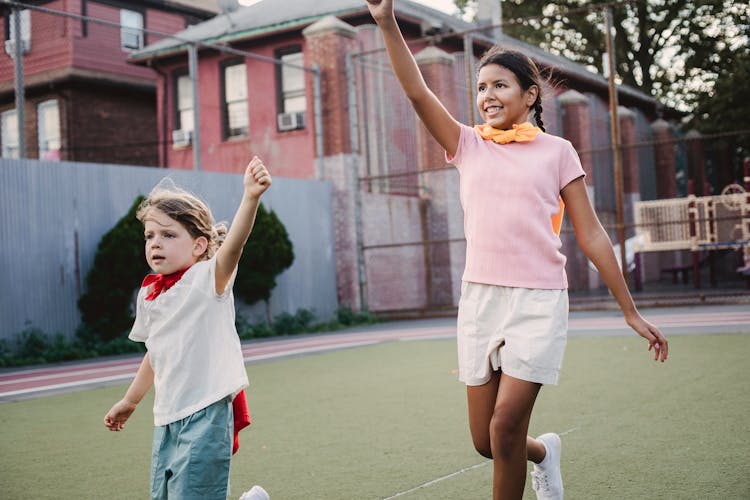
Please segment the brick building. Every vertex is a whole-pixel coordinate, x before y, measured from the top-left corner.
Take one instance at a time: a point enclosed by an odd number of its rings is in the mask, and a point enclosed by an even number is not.
[[[114,0],[57,0],[53,1],[30,1],[19,11],[23,58],[25,157],[34,158],[144,165],[157,165],[157,151],[155,73],[152,69],[127,64],[127,56],[161,37],[141,32],[142,28],[171,33],[183,30],[187,26],[212,17],[217,12],[216,1],[187,1],[146,0],[125,2]],[[4,21],[0,27],[5,50],[0,54],[0,143],[3,157],[19,157],[19,140],[14,81],[15,19],[10,6],[2,5],[0,9]]]
[[[333,184],[338,303],[385,313],[444,309],[456,307],[465,255],[457,173],[446,165],[443,152],[422,127],[394,79],[381,48],[380,38],[363,0],[304,0],[282,3],[268,0],[218,16],[133,52],[129,61],[156,73],[156,126],[159,166],[239,173],[252,153],[261,156],[276,176],[327,179]],[[420,4],[404,0],[396,5],[396,15],[429,85],[458,120],[471,124],[475,119],[472,74],[473,63],[493,42],[524,51],[550,72],[554,84],[545,92],[544,119],[548,132],[569,138],[577,149],[586,172],[589,193],[604,224],[614,224],[615,204],[606,79],[576,64],[500,34],[478,32],[473,25]],[[673,127],[659,118],[659,103],[636,89],[618,87],[620,127],[624,145],[623,161],[626,223],[632,221],[632,203],[675,191],[675,148],[636,145],[672,137]],[[602,282],[578,249],[570,227],[565,225],[562,238],[571,290],[598,288]],[[644,259],[645,276],[659,271]],[[195,54],[195,71],[190,71],[190,53]]]

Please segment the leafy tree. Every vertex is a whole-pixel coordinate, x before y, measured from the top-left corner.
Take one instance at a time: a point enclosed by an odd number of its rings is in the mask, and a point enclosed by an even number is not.
[[[618,29],[615,44],[616,72],[623,83],[639,88],[681,111],[689,111],[698,94],[710,90],[721,69],[726,67],[727,58],[740,47],[747,46],[750,29],[750,8],[746,2],[733,2],[725,0],[642,0],[623,3],[612,8],[614,26]],[[503,30],[509,35],[560,55],[600,72],[605,51],[604,19],[601,12],[590,9],[609,0],[507,0],[502,2]],[[464,13],[476,7],[476,0],[455,0],[457,7]],[[510,22],[520,18],[532,18],[522,22]]]
[[[695,108],[688,126],[706,134],[716,133],[725,135],[716,140],[733,152],[733,157],[729,182],[741,179],[743,175],[741,161],[750,155],[750,94],[750,87],[747,83],[750,79],[750,50],[746,46],[744,50],[738,51],[725,59],[724,68],[716,68],[717,74],[714,86],[709,90],[697,94],[693,102]]]
[[[87,292],[80,297],[78,305],[84,323],[105,341],[119,337],[132,325],[133,319],[131,308],[133,294],[148,271],[145,261],[143,238],[143,226],[136,218],[137,209],[144,197],[138,196],[126,215],[118,221],[114,227],[102,237],[96,253],[93,266],[86,278]]]
[[[261,300],[266,301],[266,309],[269,325],[271,320],[269,300],[273,289],[276,285],[276,276],[291,266],[294,260],[293,247],[283,223],[279,219],[273,210],[267,211],[262,204],[259,204],[255,222],[250,239],[246,245],[238,265],[238,271],[234,287],[235,292],[248,304],[253,304]]]

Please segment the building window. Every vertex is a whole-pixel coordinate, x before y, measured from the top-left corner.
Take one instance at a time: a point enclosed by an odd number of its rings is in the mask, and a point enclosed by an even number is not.
[[[18,126],[17,113],[14,109],[3,112],[0,116],[0,120],[2,147],[2,158],[19,158],[19,145]]]
[[[247,135],[249,122],[247,96],[247,81],[246,66],[244,61],[241,63],[224,66],[223,75],[224,84],[223,89],[224,94],[223,99],[224,135],[226,138]]]
[[[304,65],[303,54],[298,46],[277,51],[277,58],[285,64],[279,64],[277,74],[277,87],[279,114],[278,121],[279,130],[293,130],[305,127],[306,96],[305,87],[305,71],[300,67]]]
[[[177,112],[175,128],[186,131],[192,131],[194,122],[193,117],[193,86],[192,81],[189,75],[181,75],[177,77],[176,88],[176,98]]]
[[[30,10],[26,9],[20,11],[21,33],[21,37],[23,48],[23,52],[26,53],[30,50],[31,38],[31,19]],[[15,52],[15,13],[18,11],[12,11],[6,18],[6,32],[5,49],[6,53],[12,57]]]
[[[39,159],[44,160],[60,160],[61,136],[58,100],[48,100],[38,104],[38,125]]]
[[[123,9],[120,12],[121,36],[121,47],[125,50],[140,50],[143,46],[143,15],[139,12]]]

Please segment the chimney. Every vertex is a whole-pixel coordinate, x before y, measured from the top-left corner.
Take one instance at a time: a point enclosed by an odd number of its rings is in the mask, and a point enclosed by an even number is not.
[[[500,25],[502,21],[502,17],[501,0],[478,0],[477,9],[476,22],[479,27],[486,26],[495,26],[482,31],[484,34],[493,38],[495,43],[499,43],[500,39],[502,36],[502,28]]]

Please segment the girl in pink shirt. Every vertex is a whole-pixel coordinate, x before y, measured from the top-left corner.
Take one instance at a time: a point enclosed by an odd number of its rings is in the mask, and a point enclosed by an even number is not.
[[[669,347],[662,333],[638,313],[621,273],[609,237],[601,225],[588,198],[579,159],[569,142],[544,133],[541,100],[541,79],[535,64],[524,54],[491,49],[478,64],[477,105],[484,124],[473,129],[458,123],[428,88],[394,18],[393,0],[367,0],[370,12],[380,28],[395,75],[425,126],[446,151],[447,159],[458,167],[467,246],[467,257],[458,316],[459,378],[467,384],[469,423],[475,449],[494,462],[493,499],[522,499],[528,459],[535,464],[531,476],[538,499],[563,499],[563,487],[560,469],[561,438],[552,432],[532,439],[527,434],[533,406],[542,384],[557,383],[566,337],[568,309],[564,257],[560,252],[559,215],[562,199],[583,252],[595,265],[617,301],[629,326],[644,339],[655,360],[666,361]],[[527,122],[533,109],[536,128]]]

